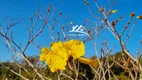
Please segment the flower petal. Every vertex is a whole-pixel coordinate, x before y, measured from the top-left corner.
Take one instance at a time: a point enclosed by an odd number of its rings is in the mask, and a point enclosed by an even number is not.
[[[44,61],[45,60],[47,55],[48,55],[49,51],[49,49],[44,47],[41,49],[42,54],[40,54],[40,61]]]
[[[46,62],[46,63],[49,67],[52,73],[53,72],[54,72],[58,70],[65,70],[66,68],[65,67],[67,63],[65,62],[67,61],[62,58],[58,56],[51,54],[47,57]]]
[[[86,64],[90,65],[97,68],[99,65],[98,60],[92,60],[85,58],[78,58],[79,61]]]
[[[64,42],[64,44],[66,47],[68,51],[69,55],[71,55],[72,56],[74,60],[84,55],[85,51],[85,48],[84,43],[79,40],[73,40],[73,39],[67,42]]]

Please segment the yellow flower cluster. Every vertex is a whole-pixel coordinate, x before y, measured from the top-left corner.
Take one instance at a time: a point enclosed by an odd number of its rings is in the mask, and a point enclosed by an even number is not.
[[[53,72],[54,72],[58,70],[63,70],[67,69],[65,67],[69,58],[69,57],[73,57],[74,60],[78,59],[81,60],[83,59],[79,59],[80,57],[84,55],[85,51],[85,47],[83,42],[79,40],[72,40],[74,39],[70,40],[66,42],[60,42],[62,41],[57,42],[53,42],[50,46],[51,47],[50,49],[46,48],[45,47],[41,49],[42,54],[40,54],[40,61],[46,61],[46,63],[49,67],[52,73]],[[89,64],[88,62],[87,64]],[[91,64],[93,64],[92,62]]]

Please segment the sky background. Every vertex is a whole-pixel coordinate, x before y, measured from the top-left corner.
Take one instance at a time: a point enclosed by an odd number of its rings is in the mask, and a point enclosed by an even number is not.
[[[25,45],[27,41],[27,39],[28,33],[26,29],[25,24],[26,23],[29,28],[30,26],[30,17],[35,13],[36,13],[38,5],[38,0],[1,0],[0,3],[0,25],[1,23],[3,29],[5,29],[5,17],[8,16],[8,18],[7,22],[12,21],[13,18],[18,19],[24,18],[25,20],[25,22],[22,22],[12,28],[14,40],[19,44],[22,43],[21,45],[22,49]],[[59,8],[57,10],[54,16],[54,18],[58,19],[61,25],[66,25],[70,23],[70,22],[74,22],[77,25],[82,25],[86,19],[89,20],[91,21],[89,22],[99,22],[95,19],[94,19],[88,10],[85,4],[84,5],[84,0],[61,0],[63,1],[57,0],[40,0],[40,11],[41,11],[46,7],[49,5],[53,5],[56,7],[60,4],[61,4]],[[122,31],[123,27],[124,26],[125,26],[127,22],[130,18],[129,15],[131,12],[135,12],[136,15],[142,15],[142,9],[141,11],[142,5],[141,6],[142,0],[119,0],[115,6],[114,5],[113,9],[117,9],[119,11],[115,14],[111,15],[110,20],[114,20],[123,15],[126,14],[126,15],[120,22],[117,26],[118,31]],[[140,41],[142,38],[142,21],[140,20],[139,20],[135,27],[130,39],[129,40],[127,44],[127,48],[133,56],[134,56],[140,45]],[[103,41],[108,40],[108,42],[110,49],[115,50],[113,52],[121,51],[120,50],[120,46],[117,41],[112,35],[109,31],[106,30],[102,35],[98,37],[97,42],[97,46],[98,52],[100,47],[100,46]],[[42,34],[35,40],[36,43],[41,44],[41,47],[45,47],[43,46],[49,47],[51,42],[52,42],[51,38],[49,34],[48,28],[46,27]],[[12,60],[12,57],[13,53],[0,43],[0,60],[3,61]],[[92,42],[87,42],[86,44],[85,42],[86,52],[85,56],[88,57],[89,57],[95,54],[94,49],[91,43]],[[31,55],[38,56],[40,53],[39,49],[37,49],[31,45],[30,45],[26,52],[26,55]],[[98,11],[93,1],[94,0],[88,0],[90,8],[91,8],[94,14],[98,15]],[[39,20],[34,31],[36,32],[42,26],[43,22],[42,20]],[[98,4],[101,5],[103,4],[104,5],[108,7],[109,7],[108,4],[107,0],[98,0]],[[59,12],[62,11],[62,16],[63,17],[59,16]],[[130,30],[128,29],[124,35],[124,39],[126,39],[125,37],[127,32]],[[59,27],[55,27],[56,29],[54,30],[58,30],[60,29]],[[52,25],[53,24],[53,20],[49,23]],[[0,40],[3,41],[2,37],[0,35]],[[116,45],[116,48],[114,49],[114,45]],[[112,2],[113,2],[113,0],[109,0]],[[133,22],[135,20],[134,18]]]

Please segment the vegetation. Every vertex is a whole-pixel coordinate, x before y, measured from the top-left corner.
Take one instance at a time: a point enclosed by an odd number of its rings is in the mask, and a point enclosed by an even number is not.
[[[26,62],[22,60],[20,64],[18,64],[24,68],[18,68],[15,62],[11,62],[7,61],[8,62],[3,62],[0,66],[0,78],[1,80],[5,80],[7,78],[9,80],[23,80],[23,79],[15,74],[14,74],[9,70],[14,70],[16,72],[21,74],[25,77],[31,80],[31,78],[32,80],[34,75],[35,77],[35,72],[31,69],[32,68],[27,66],[29,66]],[[140,77],[138,72],[137,75],[134,70],[132,65],[128,65],[130,69],[128,70],[124,68],[126,66],[120,67],[119,64],[115,64],[113,65],[112,65],[111,69],[112,73],[110,75],[112,80],[115,80],[117,78],[119,80],[131,80],[129,73],[129,71],[130,70],[131,71],[132,75],[137,76],[137,80]],[[96,73],[93,71],[92,67],[84,63],[83,63],[76,61],[76,63],[79,64],[79,69],[78,79],[81,80],[92,80],[94,77]],[[57,80],[58,78],[59,72],[54,72],[56,73],[51,72],[48,66],[46,67],[42,67],[37,60],[39,59],[36,57],[34,57],[32,56],[27,58],[34,64],[37,69],[39,69],[40,74],[42,74],[47,77],[48,77],[53,80]],[[119,58],[121,58],[121,52],[117,52],[119,53],[116,53],[112,55],[110,55],[109,60],[110,65],[113,61],[112,61],[115,57],[116,61],[117,61],[123,65],[125,64],[121,62]],[[69,71],[71,70],[68,68],[63,72],[67,75],[73,78],[74,80],[75,76],[75,75],[73,71]],[[64,76],[61,76],[61,80],[67,80],[70,79]],[[109,79],[108,73],[106,73],[105,78],[108,79]],[[41,79],[37,76],[36,75],[35,79],[39,79],[39,80]],[[27,71],[28,69],[28,72],[24,71],[24,69],[25,67]],[[8,68],[7,68],[2,65],[8,66]],[[68,72],[72,72],[72,74],[71,74]],[[100,58],[100,60],[102,59],[104,58]],[[94,69],[97,70],[97,68]],[[115,77],[113,76],[114,74],[115,76]],[[78,65],[76,65],[76,66],[77,67]]]

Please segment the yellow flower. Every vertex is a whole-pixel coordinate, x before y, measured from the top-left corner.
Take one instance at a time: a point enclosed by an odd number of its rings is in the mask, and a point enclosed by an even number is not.
[[[64,47],[62,43],[63,42],[55,42],[51,44],[51,50],[48,50],[48,48],[42,48],[41,50],[42,54],[40,54],[40,61],[46,61],[46,63],[49,67],[52,73],[53,72],[54,72],[58,70],[65,70],[65,67],[67,63],[65,62],[68,60],[68,56],[67,51]]]
[[[40,54],[40,61],[46,61],[46,63],[49,67],[50,68],[51,72],[54,72],[58,70],[65,70],[65,67],[67,63],[66,63],[67,59],[65,59],[61,56],[62,51],[59,51],[58,53],[57,51],[49,51],[48,48],[43,48],[41,49],[42,54]],[[60,55],[58,55],[59,53]],[[57,53],[56,52],[57,52]]]
[[[78,58],[79,61],[86,64],[90,65],[97,68],[99,65],[98,60],[93,60],[85,58]]]
[[[85,51],[85,47],[83,42],[79,40],[73,40],[72,38],[72,40],[65,42],[64,43],[64,44],[68,51],[68,54],[73,57],[74,60],[84,55]]]
[[[83,62],[83,63],[91,65],[97,67],[99,65],[97,61],[98,60],[90,60],[86,58],[79,58],[84,55],[85,51],[85,47],[83,42],[79,40],[72,40],[74,39],[64,42],[58,41],[60,42],[53,42],[50,47],[50,49],[43,47],[41,50],[42,54],[40,54],[40,61],[46,61],[46,63],[49,67],[52,73],[53,72],[54,72],[58,70],[63,70],[67,69],[65,68],[67,64],[67,61],[69,61],[69,58],[72,57],[73,57],[74,60],[79,59],[79,61]]]

